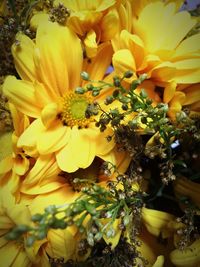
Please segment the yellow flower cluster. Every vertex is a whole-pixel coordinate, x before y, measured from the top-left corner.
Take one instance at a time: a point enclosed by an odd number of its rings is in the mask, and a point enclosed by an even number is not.
[[[115,75],[121,75],[128,70],[134,71],[134,80],[141,74],[147,74],[147,79],[137,88],[139,93],[143,87],[154,103],[166,102],[169,106],[168,116],[173,120],[178,112],[189,106],[191,113],[200,113],[200,95],[199,91],[200,75],[200,33],[187,37],[187,35],[198,21],[185,11],[178,11],[183,1],[115,0],[65,0],[59,1],[55,0],[55,7],[60,3],[69,10],[69,16],[63,25],[49,20],[48,10],[34,11],[29,25],[37,32],[34,40],[21,32],[16,33],[16,41],[11,48],[18,77],[7,76],[2,86],[2,91],[8,100],[14,127],[12,135],[0,139],[7,151],[6,141],[13,146],[10,153],[4,153],[1,146],[0,160],[0,258],[2,267],[50,267],[49,257],[55,259],[63,258],[65,263],[68,259],[80,260],[76,246],[81,237],[75,226],[62,230],[50,230],[47,237],[34,243],[30,249],[25,246],[26,238],[15,241],[7,241],[5,236],[13,226],[20,224],[30,224],[31,216],[42,211],[50,204],[60,205],[73,202],[80,194],[73,185],[73,177],[88,178],[104,186],[109,179],[115,179],[115,175],[106,176],[100,173],[100,167],[103,162],[108,161],[115,165],[120,173],[124,173],[130,162],[127,152],[119,152],[114,140],[108,142],[106,136],[113,136],[113,129],[108,127],[103,133],[95,126],[96,120],[95,116],[88,118],[85,115],[86,108],[93,100],[88,92],[83,95],[76,94],[74,89],[87,85],[87,81],[81,80],[80,73],[85,70],[90,76],[91,80],[98,81],[110,80]],[[175,241],[178,224],[173,215],[164,212],[143,208],[142,216],[143,226],[140,237],[142,245],[139,249],[148,262],[149,267],[175,266],[180,267],[195,267],[200,265],[199,241],[191,245],[196,251],[188,249],[182,252],[176,249]],[[199,187],[185,180],[175,183],[175,193],[191,196],[199,206]],[[110,108],[104,104],[105,98],[114,90],[110,87],[94,98],[105,110]],[[157,243],[158,236],[169,239],[168,246]],[[107,74],[107,68],[112,65],[112,73]],[[130,82],[128,78],[123,82],[128,86]]]

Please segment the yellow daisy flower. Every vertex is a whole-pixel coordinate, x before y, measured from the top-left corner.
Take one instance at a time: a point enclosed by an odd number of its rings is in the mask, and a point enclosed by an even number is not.
[[[178,85],[174,82],[171,82],[166,85],[164,89],[163,100],[163,102],[168,104],[169,108],[168,115],[169,116],[173,119],[177,118],[176,117],[176,114],[180,112],[184,108],[189,108],[191,116],[194,113],[199,113],[200,111],[200,92],[199,94],[200,88],[200,84],[199,83],[193,84],[182,84]]]
[[[45,250],[52,259],[64,258],[64,262],[70,259],[74,259],[76,247],[79,235],[78,229],[74,226],[66,228],[65,230],[52,230],[54,229],[49,230],[47,238],[47,242]],[[29,207],[32,216],[37,213],[43,213],[45,208],[50,205],[66,205],[73,202],[80,194],[80,193],[74,191],[70,185],[66,185],[56,190],[49,193],[36,196],[32,201]]]
[[[61,170],[68,172],[73,172],[79,168],[85,168],[89,166],[96,155],[103,159],[114,147],[114,141],[107,142],[106,137],[110,132],[109,130],[102,133],[95,126],[95,120],[85,118],[85,111],[92,98],[87,95],[79,95],[74,93],[74,89],[81,85],[80,78],[83,62],[82,50],[80,41],[73,32],[66,27],[61,26],[56,23],[48,22],[38,27],[36,39],[35,43],[25,35],[19,34],[17,38],[20,40],[20,47],[13,46],[13,52],[17,69],[19,74],[23,80],[18,80],[12,76],[7,77],[3,86],[3,91],[10,101],[16,106],[18,110],[34,119],[30,125],[19,138],[17,146],[23,148],[26,154],[34,157],[36,152],[42,155],[55,153],[58,164]],[[110,45],[105,44],[99,48],[97,56],[91,63],[84,64],[85,68],[84,70],[89,72],[92,79],[98,80],[102,79],[110,62],[112,51]]]
[[[119,44],[115,47],[114,45],[115,52],[113,56],[113,64],[117,72],[121,73],[128,69],[131,70],[137,74],[147,73],[149,79],[153,80],[158,85],[163,82],[169,82],[173,81],[177,83],[195,83],[199,82],[200,66],[199,42],[200,36],[200,33],[187,38],[185,38],[187,34],[197,22],[197,19],[191,17],[189,13],[185,11],[181,12],[177,12],[176,4],[172,2],[165,5],[162,1],[155,1],[145,6],[139,14],[139,17],[133,21],[133,28],[131,33],[126,30],[122,30],[120,34]]]
[[[33,247],[29,249],[25,246],[25,242],[24,238],[14,241],[7,240],[5,237],[8,232],[15,226],[20,224],[24,224],[29,225],[30,223],[31,215],[26,205],[21,203],[22,204],[15,204],[15,200],[13,196],[10,192],[11,188],[10,186],[5,186],[0,188],[0,254],[1,262],[2,266],[11,267],[11,266],[16,267],[29,267],[33,266],[37,267],[41,266],[50,267],[47,255],[43,250],[41,246],[45,241],[40,241],[35,243]],[[32,257],[29,256],[32,255]]]
[[[93,0],[86,1],[78,0],[72,1],[68,0],[56,1],[54,3],[55,9],[59,4],[63,4],[69,11],[69,16],[66,21],[65,25],[72,29],[82,40],[84,45],[87,57],[92,58],[97,54],[98,46],[101,43],[108,41],[113,38],[118,29],[118,14],[115,8],[117,0],[103,0],[91,1]],[[48,20],[49,18],[48,14],[41,12],[34,15],[31,19],[30,23],[32,28],[37,28],[39,24],[41,24]]]

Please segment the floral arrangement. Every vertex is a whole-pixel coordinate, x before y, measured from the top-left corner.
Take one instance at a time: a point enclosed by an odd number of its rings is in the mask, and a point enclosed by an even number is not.
[[[184,1],[180,0],[58,0],[43,0],[7,1],[2,0],[0,4],[0,68],[1,72],[0,103],[0,256],[2,267],[93,267],[144,267],[200,267],[200,177],[199,160],[200,138],[200,54],[199,7],[191,11],[184,10]]]

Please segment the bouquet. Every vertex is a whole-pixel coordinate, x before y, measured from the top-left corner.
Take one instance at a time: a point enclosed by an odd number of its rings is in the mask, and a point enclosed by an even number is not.
[[[199,6],[187,9],[183,0],[92,0],[7,0],[0,0],[0,45],[1,49],[0,62],[1,77],[0,92],[0,227],[0,258],[2,267],[76,267],[80,266],[119,267],[165,267],[200,267],[200,178],[199,159],[200,137],[200,57]]]

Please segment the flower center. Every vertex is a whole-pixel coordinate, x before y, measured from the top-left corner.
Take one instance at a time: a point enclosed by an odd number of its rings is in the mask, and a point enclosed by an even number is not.
[[[70,127],[77,126],[80,128],[87,128],[89,124],[92,120],[91,118],[86,118],[85,113],[88,106],[91,102],[89,98],[88,97],[84,95],[79,95],[74,93],[70,93],[65,95],[62,99],[62,106],[61,119],[64,125],[66,125]]]

